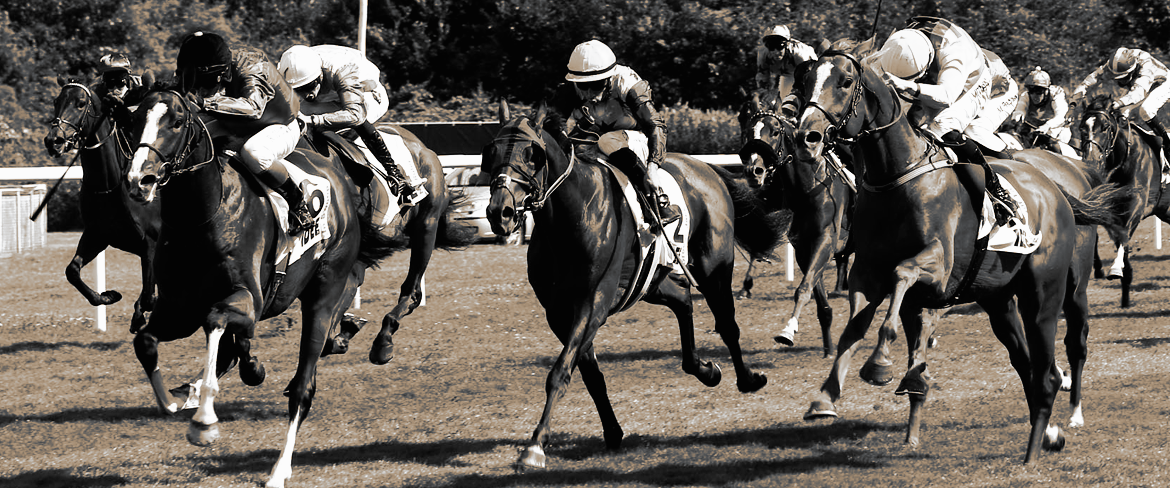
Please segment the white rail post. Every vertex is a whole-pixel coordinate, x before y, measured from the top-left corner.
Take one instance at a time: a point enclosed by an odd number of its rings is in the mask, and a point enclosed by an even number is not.
[[[1156,249],[1162,249],[1162,230],[1161,221],[1157,217],[1153,219],[1155,227],[1155,237]]]
[[[794,248],[789,242],[786,246],[786,276],[788,281],[794,281]]]

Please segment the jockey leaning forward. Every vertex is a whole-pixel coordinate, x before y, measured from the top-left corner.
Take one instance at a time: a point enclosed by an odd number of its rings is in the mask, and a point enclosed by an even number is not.
[[[970,191],[976,212],[982,212],[982,196],[986,188],[992,197],[997,224],[1003,226],[1016,211],[1013,200],[994,175],[975,142],[964,136],[964,132],[986,106],[991,94],[992,77],[983,51],[967,32],[947,20],[927,17],[914,17],[906,28],[896,31],[869,60],[884,76],[887,83],[913,104],[908,113],[909,119],[945,145],[953,148],[965,163],[955,164],[954,169],[960,180]]]
[[[289,234],[295,234],[311,222],[311,216],[301,190],[289,176],[284,158],[293,152],[300,138],[300,130],[296,117],[300,105],[292,89],[261,50],[245,46],[230,48],[222,36],[212,33],[196,32],[184,38],[178,54],[176,73],[181,93],[198,95],[202,102],[201,109],[215,117],[217,122],[233,135],[247,138],[239,152],[240,159],[259,181],[281,195],[289,204]]]
[[[1019,87],[1012,77],[1009,69],[999,56],[988,50],[982,49],[991,78],[991,93],[986,105],[966,129],[963,133],[977,143],[981,152],[985,155],[1000,159],[1008,159],[1011,157],[1006,153],[1007,143],[996,134],[1000,126],[1010,118],[1019,100]]]
[[[337,109],[331,112],[308,115],[298,114],[298,118],[307,125],[333,131],[352,128],[383,166],[389,175],[396,194],[400,194],[409,203],[419,181],[408,184],[403,172],[395,162],[385,142],[373,124],[387,113],[389,106],[388,96],[380,80],[380,70],[357,49],[334,45],[303,46],[297,45],[285,50],[277,67],[299,97],[309,102],[332,102]]]
[[[769,91],[780,104],[780,114],[793,119],[798,111],[799,101],[798,95],[792,93],[796,68],[803,63],[817,60],[817,56],[813,48],[797,40],[791,38],[789,28],[784,25],[775,25],[761,40],[761,44],[757,49],[755,82],[757,91]],[[768,110],[776,110],[774,105]]]
[[[568,71],[565,78],[573,84],[577,106],[572,109],[566,124],[566,131],[570,136],[585,133],[597,136],[597,149],[620,169],[632,175],[641,172],[641,178],[630,178],[651,203],[647,207],[650,211],[658,214],[662,226],[680,218],[678,207],[670,204],[657,181],[657,174],[666,152],[666,123],[654,107],[649,83],[641,78],[631,68],[617,64],[616,56],[608,46],[596,39],[575,46],[567,65]]]
[[[1016,131],[1024,138],[1044,137],[1067,144],[1071,141],[1071,132],[1066,124],[1069,106],[1064,89],[1051,83],[1051,76],[1037,65],[1023,80],[1025,89],[1012,117],[1018,124]],[[1039,140],[1037,145],[1047,145]]]
[[[1103,83],[1098,79],[1107,75],[1122,93],[1111,102],[1110,108],[1120,110],[1122,117],[1129,117],[1133,106],[1139,104],[1138,117],[1156,130],[1165,147],[1170,138],[1162,118],[1158,117],[1158,112],[1170,99],[1170,84],[1166,83],[1170,73],[1165,65],[1153,57],[1146,51],[1120,47],[1106,64],[1097,68],[1075,88],[1072,98],[1074,104],[1083,103],[1086,95],[1094,86]]]
[[[147,76],[147,82],[143,82],[143,77],[133,74],[130,61],[127,56],[121,53],[104,54],[100,59],[98,68],[100,79],[94,90],[95,94],[102,99],[104,108],[107,114],[113,116],[115,121],[122,123],[128,119],[129,113],[127,106],[137,104],[148,90],[151,77]]]

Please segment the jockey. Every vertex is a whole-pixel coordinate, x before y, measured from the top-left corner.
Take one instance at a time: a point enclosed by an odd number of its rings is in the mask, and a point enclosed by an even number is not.
[[[1012,116],[1013,121],[1024,123],[1016,129],[1022,135],[1026,136],[1029,131],[1035,134],[1042,134],[1050,138],[1068,144],[1071,139],[1071,131],[1065,125],[1069,108],[1064,89],[1052,84],[1050,75],[1037,66],[1023,79],[1026,91],[1022,96]]]
[[[306,101],[336,101],[337,111],[310,115],[298,114],[298,118],[306,125],[334,131],[351,127],[384,167],[391,178],[390,186],[408,202],[416,187],[407,184],[402,171],[395,162],[381,135],[373,124],[388,112],[389,99],[384,86],[380,82],[380,70],[357,49],[335,45],[302,46],[297,44],[285,51],[279,60],[278,68],[295,92]]]
[[[1004,225],[1015,212],[1015,203],[991,170],[975,142],[964,136],[964,131],[987,105],[991,94],[992,77],[984,52],[966,31],[946,20],[928,17],[911,18],[907,28],[894,32],[881,49],[868,59],[882,72],[887,83],[903,97],[913,102],[907,116],[945,145],[953,148],[966,163],[954,165],[957,176],[970,191],[976,212],[982,212],[982,197],[985,189],[991,194],[998,226]]]
[[[792,93],[796,67],[803,63],[816,60],[817,56],[813,48],[801,42],[791,38],[789,28],[784,25],[775,25],[761,40],[761,45],[757,49],[756,67],[757,71],[755,78],[757,90],[775,90],[776,99],[781,103],[781,111],[785,116],[794,118],[798,110],[798,96]]]
[[[986,155],[1001,159],[1009,159],[1006,142],[996,135],[998,128],[1011,117],[1019,98],[1019,87],[1012,77],[1009,69],[999,56],[988,50],[982,49],[987,63],[987,68],[991,76],[991,95],[986,105],[963,133],[978,144],[980,151]]]
[[[648,210],[659,214],[662,225],[672,222],[680,217],[677,206],[671,205],[657,180],[657,173],[666,153],[666,123],[654,107],[649,84],[630,68],[616,63],[616,57],[608,46],[596,39],[575,46],[568,62],[566,80],[573,82],[577,107],[572,110],[566,123],[566,129],[569,134],[579,131],[590,132],[598,135],[597,148],[622,170],[632,174],[634,169],[641,170],[642,178],[634,180],[651,203]]]
[[[1093,71],[1073,92],[1074,103],[1080,102],[1090,88],[1100,83],[1096,80],[1107,72],[1124,94],[1114,99],[1109,108],[1120,109],[1122,117],[1129,117],[1133,105],[1141,103],[1138,113],[1140,119],[1158,131],[1160,138],[1164,141],[1170,142],[1170,136],[1162,120],[1156,116],[1159,110],[1170,98],[1170,84],[1166,83],[1170,73],[1165,65],[1153,57],[1146,51],[1121,47],[1117,50],[1109,62]]]
[[[181,93],[196,94],[202,101],[201,109],[213,115],[220,126],[233,135],[247,138],[240,149],[240,159],[258,180],[281,195],[289,205],[289,234],[296,234],[312,220],[301,190],[290,177],[284,158],[293,152],[300,138],[300,129],[296,118],[299,108],[299,99],[263,52],[250,47],[241,46],[231,49],[222,37],[213,33],[195,32],[184,39],[178,53],[176,75]]]
[[[142,77],[133,74],[131,70],[131,64],[127,56],[121,53],[113,53],[102,56],[99,61],[99,72],[101,80],[95,87],[95,93],[103,99],[103,104],[107,112],[117,120],[122,121],[127,120],[129,113],[127,106],[137,104],[149,87],[145,86]]]

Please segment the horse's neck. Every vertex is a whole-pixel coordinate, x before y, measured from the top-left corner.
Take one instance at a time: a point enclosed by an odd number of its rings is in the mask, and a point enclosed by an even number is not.
[[[213,161],[189,172],[173,176],[161,190],[162,218],[166,225],[201,226],[216,217],[227,197],[229,186],[247,187],[242,175],[228,164],[221,167],[218,161]],[[209,150],[201,145],[210,143],[204,140],[188,158],[201,159],[185,166],[189,168],[202,162]]]
[[[115,127],[108,117],[103,117],[87,131],[81,142],[80,157],[83,168],[83,187],[90,192],[107,192],[121,188],[124,177],[123,170],[127,164],[127,160],[118,145],[117,135],[114,131]]]
[[[553,226],[581,230],[595,226],[599,220],[603,220],[606,214],[616,212],[615,206],[620,200],[620,191],[607,169],[597,164],[588,164],[579,160],[570,164],[569,158],[573,155],[566,154],[562,157],[550,157],[545,185],[551,185],[563,175],[565,179],[547,195],[548,200],[536,217],[545,219]],[[545,186],[545,192],[549,191],[549,187]]]

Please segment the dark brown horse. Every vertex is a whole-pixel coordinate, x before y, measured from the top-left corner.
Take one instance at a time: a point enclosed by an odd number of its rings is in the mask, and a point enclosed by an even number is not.
[[[740,156],[750,181],[759,185],[758,193],[769,209],[782,209],[791,212],[791,222],[788,228],[788,239],[793,247],[795,259],[803,274],[794,296],[794,308],[785,326],[775,339],[778,343],[793,346],[798,327],[798,319],[811,298],[816,300],[818,321],[821,328],[824,358],[835,354],[831,330],[833,311],[821,278],[831,256],[837,264],[837,291],[846,290],[849,258],[852,251],[847,228],[855,194],[844,167],[829,160],[827,155],[811,161],[794,160],[792,156],[792,135],[794,128],[776,112],[767,109],[758,96],[752,98],[740,115],[741,132],[744,143]]]
[[[1142,220],[1153,215],[1165,222],[1170,222],[1170,197],[1162,181],[1162,167],[1159,154],[1160,135],[1150,133],[1149,129],[1122,117],[1117,111],[1108,109],[1109,99],[1103,97],[1092,101],[1084,113],[1081,123],[1082,149],[1086,161],[1099,167],[1105,176],[1106,181],[1131,189],[1130,197],[1116,206],[1115,210],[1123,222],[1119,225],[1105,228],[1117,248],[1116,257],[1107,274],[1108,279],[1121,279],[1121,307],[1130,306],[1130,289],[1134,272],[1129,260],[1134,251],[1127,247]]]
[[[640,232],[614,175],[598,162],[579,158],[554,117],[545,131],[546,112],[542,105],[533,116],[509,117],[506,110],[501,111],[502,126],[495,140],[484,149],[483,166],[494,177],[487,215],[497,235],[513,230],[526,207],[533,209],[535,224],[528,251],[528,279],[546,313],[549,327],[565,347],[548,375],[546,386],[547,400],[539,423],[516,465],[544,467],[553,411],[564,394],[574,369],[578,368],[600,415],[605,442],[610,449],[619,448],[624,435],[610,402],[594,349],[594,337],[610,316],[634,304],[625,292],[636,286]],[[779,239],[778,230],[769,227],[762,211],[750,212],[752,193],[726,171],[681,154],[670,153],[662,166],[679,184],[690,220],[688,267],[715,318],[715,328],[727,346],[736,370],[738,390],[745,393],[760,390],[767,382],[765,375],[751,371],[742,358],[732,287],[736,241],[750,251],[772,248]],[[679,321],[683,370],[710,387],[721,382],[719,367],[696,358],[691,288],[685,279],[653,264],[642,273],[649,284],[641,300],[669,307]]]
[[[297,260],[278,253],[289,240],[265,195],[264,186],[213,147],[214,119],[195,110],[197,106],[173,90],[148,93],[132,116],[132,132],[139,141],[128,176],[134,194],[147,201],[156,195],[161,200],[163,224],[155,261],[158,278],[158,298],[154,312],[134,339],[135,351],[149,379],[160,409],[173,414],[179,403],[167,392],[158,363],[158,343],[189,337],[201,328],[207,336],[208,352],[196,410],[186,436],[192,444],[208,445],[220,437],[213,403],[219,390],[218,377],[238,361],[240,378],[247,385],[256,386],[265,380],[265,368],[250,349],[257,322],[283,313],[296,299],[300,301],[302,324],[298,368],[287,389],[289,421],[286,440],[267,485],[280,487],[292,475],[291,458],[298,429],[308,414],[316,388],[315,373],[331,327],[338,324],[364,278],[366,269],[394,252],[390,240],[374,226],[357,187],[339,164],[311,151],[296,150],[286,159],[305,173],[328,181],[328,198],[316,189],[305,196],[323,222],[294,238],[308,246]]]
[[[1029,221],[1042,237],[1039,247],[1028,255],[983,250],[984,241],[976,237],[981,218],[975,214],[970,195],[950,168],[952,164],[932,138],[919,133],[906,118],[898,97],[875,70],[845,52],[828,51],[798,80],[806,99],[795,140],[797,159],[813,159],[840,139],[854,140],[864,163],[852,233],[859,243],[849,280],[851,317],[838,343],[838,355],[826,381],[815,397],[805,419],[837,416],[834,403],[840,396],[851,359],[880,305],[889,296],[890,303],[871,363],[887,364],[888,344],[899,326],[907,333],[909,368],[896,393],[910,395],[911,407],[907,443],[918,444],[921,408],[927,395],[925,343],[931,332],[923,319],[924,310],[975,301],[987,312],[993,332],[1005,347],[1026,391],[1032,428],[1024,462],[1033,462],[1041,446],[1055,448],[1064,444],[1059,427],[1048,425],[1059,382],[1054,356],[1056,325],[1063,307],[1071,330],[1087,326],[1086,287],[1091,268],[1094,226],[1110,221],[1105,206],[1091,206],[1065,191],[1039,168],[1020,161],[997,160],[991,165],[1021,192]],[[1074,168],[1054,166],[1048,170],[1062,172],[1063,180],[1080,181],[1082,190],[1090,185]],[[877,382],[864,367],[862,377]]]
[[[95,291],[83,279],[80,271],[109,246],[141,257],[142,289],[135,303],[130,328],[132,334],[146,323],[145,313],[153,309],[155,284],[152,260],[161,222],[159,202],[145,204],[131,200],[127,191],[125,177],[132,148],[92,87],[59,77],[60,92],[54,103],[54,117],[43,140],[50,156],[57,157],[76,148],[83,171],[79,205],[84,228],[73,256],[65,270],[66,279],[94,306],[111,305],[121,300],[122,294],[115,290]]]

